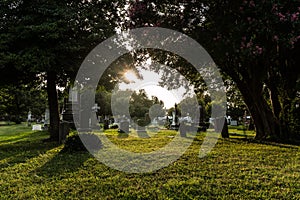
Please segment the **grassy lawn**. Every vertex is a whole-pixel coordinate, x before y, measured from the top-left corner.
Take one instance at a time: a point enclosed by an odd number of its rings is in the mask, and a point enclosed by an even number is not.
[[[0,126],[0,199],[300,199],[300,157],[299,146],[275,144],[264,144],[252,142],[247,140],[255,135],[251,132],[247,132],[231,129],[231,139],[219,139],[217,144],[209,155],[200,159],[198,153],[205,134],[198,134],[192,145],[181,158],[169,166],[152,173],[140,174],[129,174],[112,169],[102,164],[87,152],[63,152],[64,145],[58,145],[54,143],[43,143],[42,140],[48,137],[46,132],[33,132],[23,123],[22,125]],[[163,131],[149,139],[143,139],[133,136],[125,138],[119,137],[115,131],[106,132],[111,141],[123,148],[128,150],[148,152],[170,141],[175,132]]]

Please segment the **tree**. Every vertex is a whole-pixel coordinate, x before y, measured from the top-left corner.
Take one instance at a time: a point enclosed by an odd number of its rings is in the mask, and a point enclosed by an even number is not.
[[[155,117],[157,116],[164,115],[163,112],[162,105],[163,107],[163,102],[158,99],[159,98],[153,96],[150,100],[145,90],[142,89],[138,91],[138,92],[134,91],[131,96],[130,99],[129,103],[130,103],[129,109],[130,113],[132,119],[140,125],[144,126],[147,125],[151,122],[151,117]],[[139,122],[141,123],[143,124],[139,124]]]
[[[96,95],[95,100],[100,106],[99,115],[103,116],[107,116],[112,115],[111,106],[111,92],[106,90],[105,87],[101,86],[99,86],[96,92]]]
[[[242,95],[246,105],[254,120],[257,139],[273,139],[282,140],[289,139],[291,133],[297,131],[289,125],[293,117],[289,114],[298,91],[297,84],[299,85],[299,57],[300,45],[299,41],[300,37],[299,2],[295,0],[289,1],[261,1],[247,0],[234,2],[218,0],[188,1],[183,0],[173,1],[154,1],[133,1],[129,14],[128,27],[147,26],[159,26],[174,29],[185,33],[198,41],[210,54],[223,73],[227,75],[234,81]],[[269,91],[270,95],[266,96],[265,91]],[[197,85],[197,79],[191,77],[194,81]],[[186,67],[183,71],[190,71]]]
[[[1,118],[12,121],[18,124],[27,119],[27,113],[30,111],[35,118],[41,118],[45,111],[46,105],[46,101],[47,99],[44,90],[39,87],[35,87],[31,85],[26,85],[22,84],[17,86],[9,85],[3,86],[0,90],[0,108]]]
[[[243,97],[236,85],[230,78],[229,76],[225,81],[227,98],[227,115],[236,120],[243,116],[247,108],[243,99]]]
[[[4,64],[4,68],[11,72],[15,71],[23,75],[23,72],[28,72],[24,74],[44,74],[47,84],[48,101],[50,112],[50,139],[58,142],[59,124],[59,112],[56,86],[66,86],[66,83],[73,79],[78,68],[83,59],[94,46],[108,37],[114,32],[115,23],[117,16],[117,12],[115,8],[119,3],[115,1],[70,1],[66,0],[62,1],[37,1],[35,0],[21,1],[8,0],[10,1],[2,1],[0,5],[1,19],[0,27],[1,29],[1,39],[0,48],[2,58],[0,62]],[[15,78],[9,77],[10,81]]]

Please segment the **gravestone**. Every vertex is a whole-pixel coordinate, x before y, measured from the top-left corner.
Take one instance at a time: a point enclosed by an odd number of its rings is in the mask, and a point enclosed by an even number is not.
[[[67,122],[62,121],[59,125],[59,143],[61,144],[65,142],[66,138],[69,133],[70,129],[69,123]]]
[[[43,129],[46,130],[48,130],[50,123],[50,113],[48,108],[46,108],[45,113],[44,125]]]
[[[70,128],[75,129],[75,125],[73,117],[73,111],[72,109],[73,103],[69,101],[69,100],[65,98],[64,101],[64,107],[62,113],[62,121],[69,124]]]
[[[172,113],[172,121],[170,129],[171,127],[171,130],[176,130],[176,132],[179,128],[178,118],[177,105],[177,104],[175,104],[175,108],[173,112]]]
[[[81,110],[80,113],[80,128],[78,130],[81,132],[89,132],[91,131],[90,124],[90,120],[91,112],[88,110]]]
[[[149,135],[147,134],[145,120],[139,119],[137,121],[136,127],[136,131],[139,137],[142,138],[149,138]]]
[[[92,110],[93,105],[91,104],[90,99],[92,99],[92,92],[88,90],[82,93],[80,97],[80,109],[79,126],[78,131],[81,132],[91,132],[92,130],[90,124],[90,122]]]
[[[226,118],[218,117],[220,118],[216,118],[215,121],[215,131],[217,132],[221,132],[222,139],[223,138],[229,138],[228,126]]]
[[[92,107],[91,120],[91,127],[94,129],[99,129],[99,125],[98,127],[99,122],[98,120],[97,113],[100,108],[97,103]]]
[[[233,126],[237,126],[238,125],[238,121],[236,120],[231,120],[230,125]]]
[[[149,135],[147,134],[146,127],[137,125],[136,130],[137,133],[140,138],[149,138]]]
[[[108,116],[105,116],[104,121],[103,129],[105,130],[109,129],[110,120],[109,120]]]
[[[155,126],[158,126],[158,121],[156,116],[152,121],[152,123],[151,124]]]
[[[28,126],[31,126],[32,115],[30,110],[28,113],[27,120]]]
[[[77,125],[79,122],[79,112],[80,110],[79,105],[80,99],[78,94],[78,90],[77,87],[73,87],[71,90],[70,94],[69,95],[69,99],[68,103],[72,106],[69,107],[72,109],[73,123],[74,123],[72,128],[75,128],[75,124]]]
[[[120,126],[118,132],[121,133],[127,133],[128,135],[129,131],[129,122],[126,120],[120,122]]]
[[[71,128],[74,129],[75,129],[75,124],[73,119],[72,102],[68,101],[70,100],[66,98],[64,100],[64,105],[62,113],[62,116],[59,127],[59,143],[63,143],[66,139],[66,138],[69,133]]]
[[[188,126],[187,126],[185,122],[182,122],[180,125],[179,129],[180,133],[181,138],[182,137],[186,137],[187,135],[186,136]]]
[[[120,133],[124,133],[129,134],[129,128],[130,122],[129,124],[129,119],[124,115],[121,119],[120,117],[118,131]]]
[[[33,131],[38,130],[36,131],[41,131],[42,130],[42,126],[40,125],[33,125],[32,128]]]

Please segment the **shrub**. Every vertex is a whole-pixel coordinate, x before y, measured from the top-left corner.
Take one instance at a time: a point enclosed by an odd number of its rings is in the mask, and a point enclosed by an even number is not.
[[[97,151],[101,149],[103,145],[97,135],[90,133],[80,133],[80,137],[78,133],[73,133],[68,136],[65,143],[63,151],[71,152],[82,151],[87,151],[87,147],[89,150],[96,151]],[[83,143],[84,141],[85,145]]]

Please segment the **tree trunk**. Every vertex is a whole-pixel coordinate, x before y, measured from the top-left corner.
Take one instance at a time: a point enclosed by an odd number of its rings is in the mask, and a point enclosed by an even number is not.
[[[50,135],[50,140],[53,141],[58,141],[59,139],[59,115],[58,100],[56,86],[56,73],[54,72],[49,72],[51,71],[47,72],[47,89],[48,99],[48,103],[50,114],[50,125],[49,129]]]
[[[268,85],[270,92],[270,96],[272,108],[274,114],[278,119],[280,118],[281,106],[279,99],[279,95],[278,90],[276,87],[274,82],[272,82],[272,83]]]
[[[250,85],[254,87],[247,86],[241,83],[237,83],[237,85],[241,92],[244,98],[244,100],[250,112],[254,122],[256,130],[256,136],[255,138],[260,140],[271,139],[280,139],[280,124],[278,120],[272,110],[263,96],[262,90],[262,86],[261,84],[257,84],[247,80],[247,84],[252,84]]]

